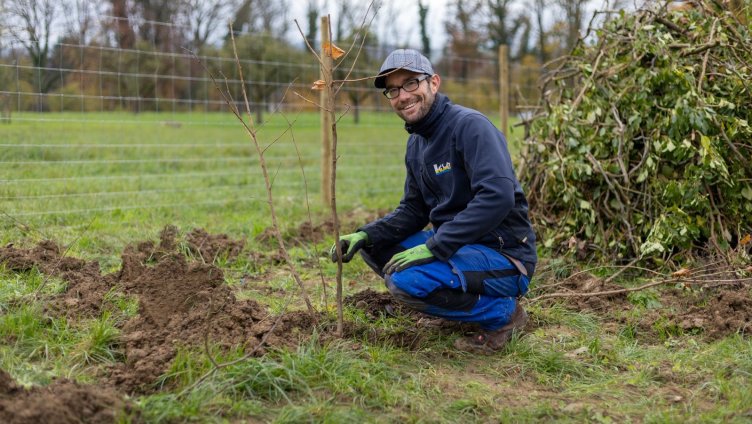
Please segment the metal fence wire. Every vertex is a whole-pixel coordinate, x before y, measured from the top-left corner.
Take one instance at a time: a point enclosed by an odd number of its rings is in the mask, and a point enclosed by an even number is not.
[[[65,38],[51,46],[49,56],[43,61],[32,59],[26,48],[28,41],[0,32],[0,211],[9,221],[28,221],[43,225],[79,225],[94,216],[106,216],[131,210],[189,210],[202,207],[229,211],[266,200],[255,153],[214,83],[214,77],[239,109],[244,110],[242,90],[244,81],[254,121],[262,134],[272,141],[266,154],[275,176],[274,189],[285,199],[300,198],[305,190],[315,191],[320,173],[316,93],[309,90],[319,71],[315,58],[301,47],[246,33],[237,37],[239,64],[226,47],[211,46],[193,51],[142,41],[127,49],[96,40],[84,43]],[[338,167],[345,194],[361,200],[386,193],[398,200],[404,175],[402,143],[392,143],[384,133],[387,124],[401,139],[405,136],[381,93],[367,80],[345,84],[338,96],[338,109],[347,112],[339,124],[344,136],[340,151],[349,160]],[[442,77],[442,89],[452,100],[495,116],[499,109],[498,57],[458,57],[446,55],[434,59],[436,70]],[[512,115],[526,113],[535,101],[540,68],[511,64],[512,87],[508,103]],[[387,50],[379,46],[366,46],[349,78],[360,79],[374,75]],[[259,44],[278,49],[272,53],[257,53]],[[343,62],[337,76],[343,79],[349,64]],[[243,68],[243,82],[237,66]]]

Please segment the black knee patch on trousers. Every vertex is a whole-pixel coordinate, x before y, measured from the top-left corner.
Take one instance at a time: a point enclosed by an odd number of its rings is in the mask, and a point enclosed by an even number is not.
[[[468,293],[452,289],[437,289],[432,292],[422,300],[427,304],[445,309],[464,311],[470,311],[476,304],[479,298],[478,294]]]
[[[462,271],[467,285],[467,292],[477,294],[485,294],[485,288],[484,284],[486,279],[502,278],[512,276],[521,275],[516,269],[508,269],[504,270],[473,271]]]

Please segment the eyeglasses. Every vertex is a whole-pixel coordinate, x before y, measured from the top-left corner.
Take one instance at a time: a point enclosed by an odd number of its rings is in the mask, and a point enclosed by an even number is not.
[[[399,96],[401,89],[407,92],[412,92],[418,89],[420,82],[432,76],[431,75],[425,74],[419,77],[407,80],[402,86],[398,87],[388,88],[383,91],[384,96],[388,99],[393,99]]]

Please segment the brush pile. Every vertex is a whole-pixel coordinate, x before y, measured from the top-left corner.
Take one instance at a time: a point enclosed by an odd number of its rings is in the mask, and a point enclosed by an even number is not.
[[[696,8],[676,12],[662,8],[621,14],[603,25],[590,43],[581,43],[571,54],[560,60],[544,80],[543,112],[530,121],[522,177],[529,198],[532,217],[540,238],[539,243],[557,254],[568,252],[581,258],[617,260],[640,258],[661,261],[686,258],[707,250],[716,253],[747,244],[752,227],[752,54],[752,35],[747,21],[750,10],[730,11],[717,2],[698,1]]]

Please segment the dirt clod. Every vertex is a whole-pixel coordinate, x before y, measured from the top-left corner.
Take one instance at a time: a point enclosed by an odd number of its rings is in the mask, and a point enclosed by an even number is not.
[[[221,234],[215,235],[207,233],[204,229],[193,229],[186,237],[189,248],[191,252],[201,257],[207,263],[212,263],[218,258],[225,256],[229,259],[236,259],[245,245],[245,239],[237,240],[233,240],[225,234]]]
[[[391,294],[379,292],[369,288],[345,297],[343,301],[345,305],[353,306],[364,311],[367,316],[374,319],[377,319],[391,313],[403,315],[418,315],[417,312],[395,301]],[[390,307],[390,313],[386,310]]]
[[[131,405],[124,400],[121,395],[113,390],[96,386],[79,384],[66,379],[57,380],[48,386],[25,389],[15,383],[11,376],[4,371],[0,369],[0,422],[10,424],[53,423],[62,424],[86,422],[96,424],[115,423],[119,417],[128,415],[132,422],[139,422],[138,416],[133,413]]]
[[[114,284],[114,276],[101,276],[99,264],[95,262],[89,262],[64,255],[65,251],[55,242],[47,240],[30,249],[16,248],[12,246],[0,248],[0,263],[4,263],[7,269],[17,272],[26,272],[35,268],[47,276],[51,276],[63,279],[68,284],[64,294],[52,300],[46,307],[49,312],[57,315],[93,317],[99,315],[104,296]]]

